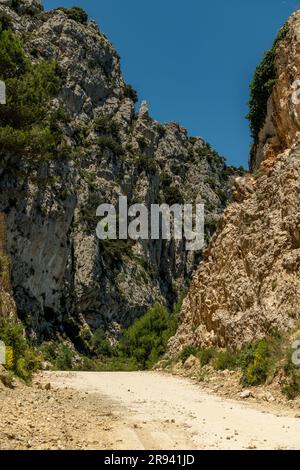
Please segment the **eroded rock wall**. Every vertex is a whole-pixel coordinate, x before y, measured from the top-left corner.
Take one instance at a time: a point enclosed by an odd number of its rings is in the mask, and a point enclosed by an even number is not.
[[[119,56],[94,21],[76,21],[65,11],[59,10],[44,12],[38,2],[20,1],[16,8],[12,2],[0,2],[0,10],[9,16],[10,28],[20,39],[28,57],[33,64],[43,60],[55,60],[60,80],[59,94],[49,103],[49,110],[62,110],[57,126],[69,151],[66,155],[47,161],[36,170],[29,171],[23,160],[2,152],[1,157],[4,165],[0,170],[0,208],[7,216],[8,248],[12,265],[12,288],[21,319],[31,317],[31,333],[42,340],[63,331],[75,338],[87,327],[94,329],[101,327],[118,331],[119,325],[127,326],[157,300],[171,307],[201,257],[201,253],[188,253],[181,242],[144,241],[109,244],[99,241],[95,234],[97,206],[103,202],[116,204],[120,195],[126,195],[129,203],[145,203],[149,208],[152,203],[169,202],[205,202],[207,210],[206,237],[210,238],[230,196],[229,179],[236,173],[200,138],[190,138],[185,129],[176,123],[161,124],[150,117],[146,101],[136,110],[136,94],[124,81],[121,73]],[[51,186],[38,183],[46,178],[51,178]],[[14,161],[14,166],[7,170],[7,160]]]

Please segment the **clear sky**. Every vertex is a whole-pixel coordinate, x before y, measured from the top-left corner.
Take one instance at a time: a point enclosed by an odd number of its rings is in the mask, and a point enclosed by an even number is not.
[[[138,92],[140,99],[146,99],[149,103],[151,115],[162,122],[176,120],[186,127],[191,135],[201,136],[214,146],[217,151],[226,157],[230,164],[247,166],[250,141],[248,123],[245,119],[249,94],[249,84],[256,66],[260,61],[265,50],[271,46],[279,29],[290,14],[300,6],[300,0],[116,0],[44,0],[45,9],[51,9],[60,6],[80,6],[88,12],[91,18],[97,21],[101,29],[109,38],[121,56],[123,73],[127,82],[131,83]]]

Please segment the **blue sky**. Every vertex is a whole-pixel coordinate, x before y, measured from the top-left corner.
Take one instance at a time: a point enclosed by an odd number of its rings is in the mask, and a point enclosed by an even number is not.
[[[186,127],[191,135],[200,135],[214,146],[217,151],[226,157],[230,164],[247,166],[250,140],[248,123],[245,119],[249,94],[249,84],[256,66],[259,62],[265,50],[271,46],[277,32],[290,14],[300,6],[300,1],[286,0],[127,0],[44,0],[46,10],[60,6],[81,6],[88,12],[91,18],[96,20],[120,54],[122,61],[122,70],[127,82],[131,83],[138,92],[140,99],[146,99],[149,103],[151,115],[162,122],[176,120]]]

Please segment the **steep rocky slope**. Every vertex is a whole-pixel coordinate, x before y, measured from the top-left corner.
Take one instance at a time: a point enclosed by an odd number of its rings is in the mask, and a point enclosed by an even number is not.
[[[119,325],[127,326],[158,299],[171,307],[202,254],[185,251],[184,242],[101,242],[95,237],[96,209],[101,202],[116,203],[120,195],[127,195],[129,204],[139,202],[148,205],[159,202],[206,202],[206,236],[210,237],[229,198],[229,180],[234,170],[226,166],[223,159],[200,138],[190,138],[184,128],[173,122],[162,125],[149,116],[147,103],[143,101],[136,113],[137,93],[123,81],[118,55],[94,21],[89,21],[82,10],[61,9],[45,13],[38,0],[0,0],[0,9],[2,52],[1,79],[6,80],[10,106],[0,108],[0,139],[1,143],[0,166],[0,211],[6,213],[8,246],[12,267],[12,285],[19,316],[30,321],[31,334],[43,340],[63,331],[81,344],[80,331],[102,327],[117,331]]]
[[[294,98],[295,82],[300,76],[299,52],[300,44],[300,10],[290,18],[281,32],[272,50],[267,54],[257,70],[252,87],[252,131],[256,128],[261,116],[265,116],[262,127],[254,138],[251,165],[255,172],[243,178],[238,178],[235,183],[234,200],[226,210],[217,230],[205,255],[205,260],[195,275],[183,307],[180,327],[176,336],[171,342],[171,353],[176,354],[189,343],[202,347],[214,345],[219,347],[238,348],[275,330],[285,330],[291,328],[300,317],[300,177],[299,106]],[[265,100],[268,89],[269,99]],[[265,110],[258,106],[265,105]]]
[[[299,134],[299,106],[295,103],[299,102],[300,68],[299,54],[300,46],[300,31],[299,10],[290,17],[288,21],[281,30],[274,44],[274,47],[267,54],[258,70],[253,84],[257,86],[257,95],[263,96],[267,90],[267,96],[270,94],[268,101],[256,103],[261,109],[261,113],[266,116],[264,121],[255,138],[255,143],[250,162],[250,168],[254,171],[259,168],[262,163],[263,167],[273,166],[274,161],[282,152],[291,147],[298,140]]]

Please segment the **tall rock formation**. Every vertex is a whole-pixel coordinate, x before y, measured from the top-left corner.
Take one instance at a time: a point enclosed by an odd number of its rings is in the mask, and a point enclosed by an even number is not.
[[[62,8],[45,13],[37,0],[1,0],[0,4],[1,42],[0,79],[7,81],[8,106],[0,108],[0,211],[6,213],[8,246],[12,267],[12,283],[15,301],[21,318],[30,318],[32,334],[42,341],[62,331],[80,342],[80,331],[89,328],[118,329],[118,325],[127,326],[157,300],[172,305],[201,257],[201,253],[188,253],[183,242],[141,241],[100,242],[95,235],[96,209],[101,202],[116,204],[120,195],[126,195],[129,203],[157,203],[204,202],[206,206],[206,237],[210,238],[229,198],[229,179],[235,173],[202,138],[190,138],[185,129],[173,122],[162,125],[150,117],[147,104],[143,102],[136,113],[137,93],[123,81],[118,55],[94,21],[89,21],[83,10]]]
[[[266,55],[258,69],[253,81],[252,90],[252,104],[254,111],[250,117],[254,117],[255,125],[251,127],[255,129],[254,138],[255,143],[250,162],[250,168],[254,171],[261,166],[265,167],[272,166],[277,157],[287,149],[291,148],[294,143],[299,140],[299,133],[300,119],[298,102],[299,104],[300,73],[300,32],[299,11],[296,11],[280,31],[272,49]],[[264,122],[259,120],[259,115],[265,117]],[[259,121],[263,124],[260,129],[258,125]]]
[[[195,274],[182,310],[180,327],[175,338],[171,339],[170,348],[171,354],[176,354],[187,345],[194,344],[200,347],[215,346],[239,349],[245,344],[269,334],[273,330],[283,330],[291,328],[300,317],[300,123],[300,101],[296,99],[300,76],[300,11],[296,11],[282,29],[272,49],[267,54],[258,68],[252,86],[250,118],[254,141],[251,163],[253,173],[235,181],[234,200],[225,211],[218,228],[205,254],[205,260]]]

